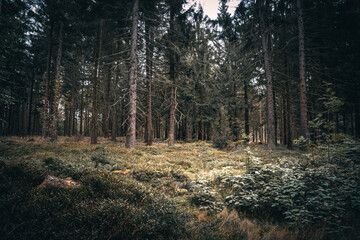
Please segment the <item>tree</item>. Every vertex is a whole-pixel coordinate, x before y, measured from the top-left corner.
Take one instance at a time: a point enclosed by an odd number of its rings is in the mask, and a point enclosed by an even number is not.
[[[305,58],[304,35],[304,27],[302,9],[301,4],[302,0],[297,0],[298,18],[298,22],[299,44],[299,64],[300,86],[300,131],[301,136],[302,136],[306,139],[308,136],[307,111],[307,95],[306,97],[307,91],[306,81]]]
[[[103,31],[104,19],[100,19],[99,22],[99,31],[96,43],[95,50],[95,55],[93,83],[92,108],[91,129],[91,144],[97,144],[98,126],[98,111],[97,106],[98,84],[98,80],[100,72],[100,65],[102,53],[102,43]]]
[[[264,67],[266,79],[267,105],[267,119],[268,141],[268,145],[270,148],[274,148],[276,143],[275,142],[275,129],[274,108],[273,85],[272,78],[272,71],[270,55],[269,48],[269,34],[266,29],[265,20],[265,11],[268,7],[266,4],[264,7],[264,0],[258,0],[257,3],[259,22],[261,37],[262,47],[264,59]]]
[[[129,99],[128,122],[128,129],[126,139],[126,147],[131,149],[135,148],[136,138],[136,107],[137,95],[136,91],[137,85],[137,57],[136,53],[137,45],[137,35],[139,7],[139,0],[134,0],[133,4],[132,15],[131,41],[130,56],[130,61],[129,84]]]
[[[57,139],[57,132],[58,114],[59,94],[60,94],[61,82],[62,81],[61,76],[61,64],[63,48],[63,31],[64,25],[61,19],[59,23],[60,27],[58,37],[58,47],[56,63],[55,70],[55,79],[53,93],[53,114],[51,119],[50,130],[51,141],[56,141]]]
[[[44,138],[48,136],[49,128],[49,119],[50,121],[49,113],[50,109],[49,98],[50,85],[51,77],[51,73],[50,71],[51,67],[52,49],[52,45],[53,23],[50,19],[49,25],[48,36],[47,57],[46,68],[45,89],[44,100],[43,115],[42,136]]]

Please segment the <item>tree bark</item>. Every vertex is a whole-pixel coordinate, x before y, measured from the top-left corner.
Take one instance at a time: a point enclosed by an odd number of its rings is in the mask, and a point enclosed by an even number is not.
[[[151,144],[152,146],[153,138],[152,115],[152,90],[153,58],[153,54],[154,46],[152,42],[154,38],[154,27],[150,27],[145,21],[145,27],[146,35],[148,36],[148,40],[146,42],[146,68],[147,100],[147,108],[146,129],[146,144],[150,146]]]
[[[272,72],[270,55],[268,45],[269,45],[268,40],[268,33],[266,32],[266,28],[264,18],[263,5],[263,1],[258,1],[258,7],[259,19],[261,35],[262,47],[264,58],[264,64],[267,86],[267,132],[268,146],[271,148],[275,148],[275,127],[274,106],[273,88],[272,77]]]
[[[113,96],[114,96],[114,103],[112,111],[112,131],[111,133],[112,141],[116,142],[117,132],[117,111],[116,100],[116,96],[118,89],[118,70],[116,70],[116,73]]]
[[[80,124],[79,129],[81,137],[83,134],[83,109],[84,95],[83,97],[84,93],[83,86],[81,86],[81,95],[80,99],[81,97],[80,102],[80,114],[79,118]]]
[[[132,14],[132,31],[131,38],[130,61],[129,85],[129,102],[128,123],[128,127],[126,139],[126,147],[131,149],[135,149],[136,139],[136,115],[137,95],[136,91],[137,85],[137,53],[136,55],[138,32],[138,24],[139,0],[134,0]]]
[[[74,135],[76,131],[75,118],[75,96],[77,92],[76,85],[77,77],[77,69],[78,59],[79,58],[75,57],[75,62],[73,66],[73,77],[71,85],[71,99],[70,110],[69,135],[70,136]]]
[[[304,28],[303,17],[302,13],[301,0],[297,0],[298,16],[298,22],[299,44],[299,66],[300,88],[300,132],[302,137],[307,138],[308,136],[307,112],[307,90],[306,85],[305,58],[304,35]]]
[[[35,74],[33,72],[32,77],[30,91],[29,105],[28,114],[28,123],[27,134],[30,135],[31,135],[32,118],[33,110],[32,111],[33,107],[33,94],[35,78]]]
[[[50,108],[49,101],[50,94],[49,93],[51,73],[50,74],[51,68],[52,48],[52,43],[53,39],[52,34],[53,36],[53,23],[54,22],[50,21],[50,25],[48,39],[47,59],[46,68],[45,84],[44,99],[44,103],[42,121],[42,137],[45,138],[48,136],[49,128],[49,112]]]
[[[95,53],[95,57],[94,78],[93,87],[92,106],[91,129],[90,133],[91,137],[91,144],[97,144],[98,125],[98,121],[97,100],[97,94],[98,80],[100,73],[100,64],[102,52],[102,42],[103,28],[104,20],[100,18],[99,27],[99,34],[97,38],[96,48]]]
[[[168,146],[174,146],[175,142],[175,119],[176,101],[176,88],[173,83],[171,87],[170,100],[170,112],[169,127],[168,140],[169,138]]]
[[[249,108],[248,91],[248,84],[246,80],[244,82],[244,102],[245,106],[244,111],[245,130],[245,133],[248,137],[250,133],[249,124]]]
[[[110,96],[111,78],[111,65],[109,65],[108,68],[108,72],[106,90],[105,99],[106,103],[105,110],[105,120],[104,133],[104,137],[107,138],[109,137],[110,119]]]
[[[58,113],[58,108],[61,86],[61,64],[62,56],[63,36],[63,31],[64,25],[62,21],[60,21],[60,27],[58,39],[58,47],[56,63],[55,72],[55,79],[53,93],[54,94],[53,99],[53,114],[51,120],[50,129],[51,141],[57,141],[57,133]]]
[[[289,80],[287,82],[287,92],[286,97],[287,95],[286,104],[286,108],[287,118],[286,116],[287,122],[287,143],[287,147],[288,149],[292,149],[293,148],[292,143],[292,107],[291,88],[291,82],[290,77]]]

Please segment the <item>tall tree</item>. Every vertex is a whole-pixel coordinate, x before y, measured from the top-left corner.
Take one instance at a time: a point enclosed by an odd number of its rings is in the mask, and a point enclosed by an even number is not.
[[[59,101],[60,95],[59,97],[61,86],[61,64],[63,48],[63,34],[64,25],[62,20],[60,20],[59,23],[60,27],[58,37],[58,46],[56,63],[55,70],[55,79],[53,91],[53,114],[51,117],[50,131],[51,141],[56,141],[57,139],[57,134],[58,112],[58,107]]]
[[[97,144],[98,126],[98,111],[97,107],[98,103],[97,104],[98,86],[98,80],[100,73],[100,67],[102,52],[102,43],[103,31],[104,19],[100,19],[99,24],[99,30],[95,48],[95,55],[94,70],[92,100],[92,108],[91,129],[91,144]]]
[[[145,31],[148,38],[146,42],[146,79],[147,97],[146,114],[147,112],[146,121],[146,144],[148,145],[152,145],[153,139],[152,115],[152,85],[153,65],[153,61],[154,43],[153,45],[154,37],[154,26],[150,26],[145,22],[146,26],[145,27]]]
[[[176,83],[175,84],[178,73],[177,72],[177,65],[179,61],[179,56],[177,52],[179,49],[179,40],[178,42],[179,34],[179,25],[178,27],[179,21],[179,16],[182,8],[183,0],[178,0],[174,1],[169,1],[169,12],[170,10],[169,17],[169,25],[168,36],[169,40],[168,45],[168,53],[169,69],[170,91],[170,105],[169,118],[168,141],[168,145],[173,146],[175,142],[175,120],[176,114],[175,116],[176,106],[176,90],[177,92]]]
[[[265,21],[265,12],[267,9],[268,5],[264,4],[264,0],[257,0],[257,4],[260,30],[261,36],[262,47],[264,59],[264,66],[266,79],[267,107],[267,119],[268,141],[268,145],[270,148],[274,148],[276,143],[275,142],[275,128],[274,105],[273,86],[272,73],[271,60],[269,46],[269,33],[266,26]]]
[[[304,34],[304,26],[301,0],[297,0],[298,20],[298,27],[299,49],[299,65],[300,87],[300,129],[301,135],[305,138],[309,137],[308,136],[307,112],[307,93],[306,78],[305,61],[305,57]]]
[[[46,73],[45,80],[44,101],[43,111],[42,122],[43,120],[42,129],[42,137],[45,137],[44,138],[48,136],[49,128],[49,124],[50,116],[49,118],[50,105],[49,101],[50,93],[49,95],[50,90],[51,72],[51,66],[52,50],[52,46],[53,36],[52,38],[53,32],[53,22],[51,19],[49,23],[47,46],[47,52]]]
[[[131,37],[130,56],[130,61],[129,84],[129,99],[128,122],[128,129],[126,139],[126,147],[131,149],[135,148],[136,138],[136,121],[137,91],[136,93],[137,85],[137,56],[136,52],[137,48],[138,28],[139,4],[139,0],[133,0],[132,19]]]

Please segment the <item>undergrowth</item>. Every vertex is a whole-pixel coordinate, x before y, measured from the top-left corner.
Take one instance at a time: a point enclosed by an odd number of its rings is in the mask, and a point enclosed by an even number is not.
[[[169,148],[161,141],[150,147],[140,145],[134,150],[127,150],[123,144],[113,143],[105,139],[100,139],[101,145],[91,146],[85,138],[77,139],[63,138],[57,144],[45,142],[38,138],[24,139],[14,138],[0,138],[0,239],[208,239],[251,239],[255,240],[286,239],[356,239],[359,234],[360,195],[359,182],[359,149],[357,140],[349,139],[332,148],[333,155],[330,160],[319,150],[315,159],[313,152],[291,151],[281,148],[271,151],[264,146],[254,144],[248,147],[229,142],[233,146],[223,151],[212,148],[211,144],[205,142],[181,143]],[[40,186],[47,175],[73,180],[80,183],[79,187]]]

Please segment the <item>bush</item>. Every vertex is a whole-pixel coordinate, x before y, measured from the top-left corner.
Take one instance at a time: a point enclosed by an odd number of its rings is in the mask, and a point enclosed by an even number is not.
[[[286,222],[292,225],[311,226],[320,228],[324,226],[329,234],[341,234],[350,229],[353,224],[359,224],[357,217],[360,212],[360,189],[358,176],[360,171],[359,167],[353,168],[342,168],[340,172],[337,165],[323,165],[319,162],[317,167],[307,167],[303,165],[289,161],[286,161],[278,165],[265,165],[262,169],[255,173],[236,176],[230,176],[222,179],[220,185],[225,198],[226,204],[242,212],[246,212],[257,216],[270,216],[278,220]],[[233,194],[227,195],[229,187],[233,190]],[[351,166],[352,165],[349,161],[346,165]],[[347,160],[342,159],[342,164]]]
[[[230,137],[224,136],[220,136],[215,139],[213,143],[213,147],[219,149],[225,149],[229,147],[231,143],[231,141]]]

